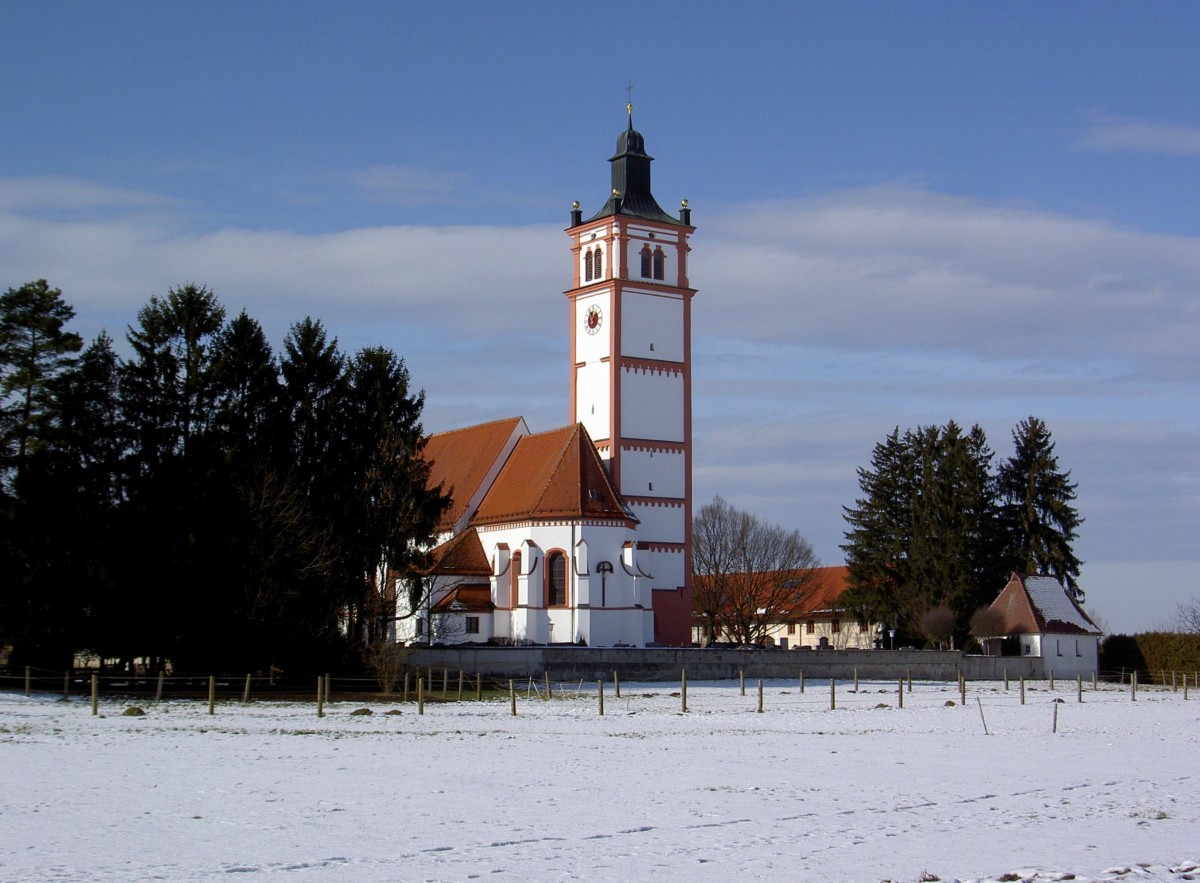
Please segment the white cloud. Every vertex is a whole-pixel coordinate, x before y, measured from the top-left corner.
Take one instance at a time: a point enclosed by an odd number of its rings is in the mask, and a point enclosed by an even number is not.
[[[1200,129],[1168,124],[1150,122],[1133,118],[1113,116],[1101,111],[1094,111],[1088,114],[1089,124],[1076,140],[1076,145],[1083,149],[1106,152],[1141,152],[1185,156],[1200,156]]]
[[[994,205],[907,188],[875,188],[841,193],[818,201],[754,204],[707,223],[705,248],[697,248],[693,276],[710,296],[713,324],[741,337],[871,349],[915,347],[962,350],[989,359],[1023,356],[1062,361],[1103,353],[1159,376],[1199,377],[1200,367],[1194,342],[1200,338],[1200,318],[1193,293],[1200,289],[1200,239],[1152,235],[1025,207]]]

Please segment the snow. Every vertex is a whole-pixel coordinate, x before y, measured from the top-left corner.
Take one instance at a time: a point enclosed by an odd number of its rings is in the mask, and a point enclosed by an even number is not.
[[[1025,578],[1025,587],[1034,605],[1042,614],[1047,624],[1057,622],[1080,627],[1086,634],[1098,634],[1098,629],[1078,608],[1066,593],[1062,585],[1054,578],[1043,576],[1030,576]]]
[[[204,702],[140,700],[145,717],[122,716],[132,701],[104,700],[96,717],[85,700],[0,693],[0,878],[6,881],[277,880],[365,881],[686,879],[689,883],[768,878],[835,881],[998,880],[1200,880],[1200,806],[1196,765],[1200,697],[1143,686],[1136,700],[1112,684],[1077,701],[1075,684],[1033,685],[1023,706],[1016,685],[970,683],[967,706],[945,704],[958,699],[957,684],[917,684],[898,709],[895,683],[838,684],[836,710],[830,710],[830,684],[810,680],[803,695],[795,682],[768,681],[760,715],[755,683],[688,684],[688,713],[682,714],[678,684],[623,684],[621,700],[606,689],[606,715],[599,716],[595,685],[575,685],[550,702],[520,694],[515,718],[506,700],[401,706],[374,700],[370,716],[351,716],[360,702],[336,702],[318,719],[314,703],[222,702],[211,717]]]

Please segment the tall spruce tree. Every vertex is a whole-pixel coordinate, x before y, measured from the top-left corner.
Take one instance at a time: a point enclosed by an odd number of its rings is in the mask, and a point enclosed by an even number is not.
[[[1049,429],[1041,419],[1032,416],[1020,422],[1013,431],[1014,454],[1000,465],[998,482],[1006,561],[1012,569],[1030,573],[1051,575],[1060,581],[1074,600],[1082,602],[1084,593],[1077,583],[1082,562],[1074,555],[1072,544],[1083,521],[1074,506],[1077,485],[1070,481],[1070,472],[1060,469]]]
[[[902,637],[916,638],[921,632],[921,621],[930,610],[943,607],[955,612],[959,634],[965,634],[970,616],[979,605],[992,601],[1002,584],[995,554],[998,517],[990,468],[992,454],[981,427],[975,426],[966,434],[953,420],[944,427],[920,427],[900,435],[898,429],[875,448],[871,468],[858,470],[863,496],[844,511],[848,525],[846,551],[852,586],[845,603],[871,620],[888,622],[900,630]]]
[[[73,364],[76,353],[82,348],[82,339],[75,333],[64,330],[64,325],[74,317],[74,309],[63,300],[61,290],[50,287],[44,278],[16,288],[9,288],[0,298],[0,468],[8,472],[21,466],[32,449],[44,445],[57,409],[54,397],[54,379]]]

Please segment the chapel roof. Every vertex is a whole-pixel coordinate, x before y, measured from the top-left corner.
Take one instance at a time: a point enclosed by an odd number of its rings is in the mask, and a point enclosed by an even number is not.
[[[451,497],[451,503],[442,516],[437,527],[438,533],[450,530],[464,516],[473,496],[497,461],[512,437],[523,427],[523,418],[513,417],[440,433],[429,437],[424,448],[424,458],[431,468],[427,486],[432,488],[441,484],[443,491]]]
[[[520,521],[593,518],[632,521],[632,517],[625,509],[591,440],[581,423],[554,430],[521,437],[475,514],[472,523],[478,525]]]
[[[988,610],[1001,616],[1000,634],[1006,635],[1047,633],[1101,635],[1101,630],[1069,595],[1057,580],[1048,576],[1015,573]]]

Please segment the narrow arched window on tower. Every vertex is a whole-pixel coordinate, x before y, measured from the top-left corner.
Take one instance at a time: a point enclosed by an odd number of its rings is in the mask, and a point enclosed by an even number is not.
[[[640,270],[642,278],[651,278],[651,260],[652,256],[651,251],[648,245],[644,245],[640,253]]]
[[[591,281],[593,278],[593,253],[591,249],[588,249],[585,253],[584,259],[585,281]]]
[[[595,252],[594,261],[594,277],[597,281],[603,278],[603,251],[598,247]]]
[[[653,278],[656,280],[664,280],[664,275],[665,253],[661,247],[657,247],[654,252],[653,259]]]

